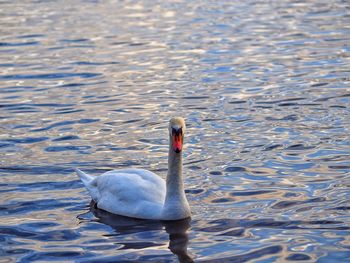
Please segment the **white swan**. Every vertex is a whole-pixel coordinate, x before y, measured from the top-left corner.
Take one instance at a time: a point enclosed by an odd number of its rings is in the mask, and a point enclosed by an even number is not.
[[[169,142],[168,171],[166,181],[150,171],[141,169],[123,169],[110,171],[96,177],[88,175],[78,169],[75,170],[99,208],[115,214],[136,218],[158,220],[176,220],[190,217],[191,214],[189,205],[185,195],[182,174],[182,158],[183,140],[186,127],[183,118],[177,117],[171,119],[169,125]]]

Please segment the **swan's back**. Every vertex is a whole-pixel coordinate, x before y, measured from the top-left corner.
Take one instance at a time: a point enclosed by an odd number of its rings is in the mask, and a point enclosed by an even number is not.
[[[121,169],[107,172],[98,177],[86,176],[82,176],[78,173],[87,189],[88,189],[93,200],[97,203],[97,207],[112,213],[132,217],[150,219],[158,218],[161,214],[165,199],[166,189],[165,181],[157,175],[149,171],[141,169]]]

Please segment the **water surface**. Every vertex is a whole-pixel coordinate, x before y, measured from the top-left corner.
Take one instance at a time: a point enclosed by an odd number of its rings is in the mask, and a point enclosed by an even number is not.
[[[66,261],[85,262],[144,262],[148,260],[158,262],[196,261],[201,262],[281,262],[289,261],[322,262],[350,262],[349,174],[350,170],[350,109],[350,7],[347,1],[292,1],[272,2],[250,1],[233,2],[201,1],[59,1],[1,1],[0,6],[0,248],[0,262]],[[184,164],[186,192],[193,211],[192,220],[174,224],[133,220],[108,214],[90,207],[88,193],[73,172],[73,166],[95,175],[113,169],[129,167],[146,168],[165,176],[167,165],[167,121],[174,115],[184,116],[188,124]]]

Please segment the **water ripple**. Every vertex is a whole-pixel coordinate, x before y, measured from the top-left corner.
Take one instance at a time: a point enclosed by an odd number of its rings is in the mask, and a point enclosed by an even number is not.
[[[117,262],[131,261],[179,262],[273,262],[296,261],[325,262],[349,262],[349,182],[350,118],[349,8],[347,2],[338,0],[327,3],[291,1],[276,2],[252,1],[230,2],[193,1],[181,2],[158,1],[154,2],[128,0],[123,2],[85,1],[63,5],[45,1],[21,2],[2,1],[0,51],[0,177],[0,253],[3,261],[13,262],[46,261]],[[183,115],[188,125],[185,141],[184,161],[185,189],[193,212],[192,221],[171,223],[134,220],[106,214],[88,206],[90,198],[73,171],[75,166],[95,175],[113,169],[134,167],[150,169],[164,178],[167,172],[167,120],[174,115]]]

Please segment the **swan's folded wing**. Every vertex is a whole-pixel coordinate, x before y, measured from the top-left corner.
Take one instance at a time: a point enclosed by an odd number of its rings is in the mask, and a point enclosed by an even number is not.
[[[110,171],[105,173],[106,174],[118,174],[125,173],[133,175],[137,175],[141,177],[142,179],[153,183],[159,185],[164,183],[164,181],[161,177],[154,173],[150,171],[144,169],[140,169],[131,168],[127,169],[123,169]]]
[[[129,170],[112,171],[105,173],[97,178],[96,183],[100,198],[96,201],[98,207],[105,210],[113,213],[132,217],[149,218],[154,215],[161,213],[165,198],[166,189],[164,180],[152,173],[147,171],[149,174],[142,172],[143,170],[137,170],[134,174],[130,168]]]

